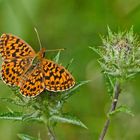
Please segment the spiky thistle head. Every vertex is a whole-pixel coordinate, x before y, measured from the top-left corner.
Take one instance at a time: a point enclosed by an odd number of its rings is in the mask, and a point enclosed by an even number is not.
[[[140,72],[140,46],[138,41],[138,37],[133,33],[133,27],[128,31],[124,32],[112,33],[112,32],[108,26],[108,34],[106,38],[102,37],[102,43],[103,43],[98,50],[98,52],[100,56],[99,62],[104,72],[110,75],[124,78],[125,79],[139,72]]]

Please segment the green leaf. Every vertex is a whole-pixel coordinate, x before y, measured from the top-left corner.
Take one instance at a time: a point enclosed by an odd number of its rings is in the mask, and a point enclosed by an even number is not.
[[[78,82],[75,86],[64,94],[62,94],[62,100],[65,100],[74,94],[77,89],[83,85],[87,84],[88,83],[92,81],[90,80],[85,80],[87,81],[82,81]]]
[[[4,112],[6,113],[1,113],[0,115],[0,119],[9,120],[22,121],[22,119],[23,113],[21,112]]]
[[[22,120],[25,121],[30,121],[43,122],[43,120],[40,116],[40,112],[36,111],[34,112],[33,112],[29,114],[25,114],[22,116]]]
[[[4,102],[16,105],[21,106],[25,106],[25,104],[23,102],[14,100],[15,99],[9,98],[0,98],[0,101],[3,102]]]
[[[50,121],[59,122],[63,123],[67,123],[80,126],[86,129],[88,129],[76,116],[66,113],[63,114],[59,116],[58,115],[54,115],[50,117]]]
[[[94,51],[94,52],[100,56],[101,56],[101,55],[98,49],[93,47],[89,46],[90,49]]]
[[[54,58],[53,61],[56,61],[54,62],[58,63],[60,56],[61,51],[60,50]]]
[[[67,92],[67,93],[71,93],[72,92],[83,85],[87,84],[88,83],[92,81],[90,80],[84,80],[86,81],[81,81],[76,84],[72,89]]]
[[[112,77],[105,73],[104,75],[107,89],[108,91],[108,93],[110,97],[113,97],[114,87],[114,82],[115,82],[113,78],[114,77]]]
[[[130,41],[131,42],[133,42],[136,36],[134,35],[133,26],[132,26],[126,35]]]
[[[30,116],[30,118],[27,114],[23,114],[22,112],[4,112],[6,113],[1,113],[0,115],[0,119],[7,120],[21,121],[31,121],[42,122],[43,120],[39,117],[35,117],[31,116],[33,117]]]
[[[66,65],[66,69],[70,69],[69,68],[73,62],[74,59],[72,58],[68,64]]]
[[[22,101],[24,102],[23,97],[19,92],[19,87],[15,87],[17,86],[13,87],[9,86],[10,88],[16,96],[17,97]]]
[[[18,137],[22,140],[42,140],[39,138],[35,138],[26,134],[17,134]]]
[[[111,117],[118,113],[122,112],[128,114],[132,116],[134,116],[134,114],[132,112],[127,106],[124,105],[117,107],[114,112],[113,110],[112,112],[108,113],[108,117]]]
[[[108,25],[107,27],[109,38],[111,38],[111,40],[114,36],[110,28],[109,27]]]

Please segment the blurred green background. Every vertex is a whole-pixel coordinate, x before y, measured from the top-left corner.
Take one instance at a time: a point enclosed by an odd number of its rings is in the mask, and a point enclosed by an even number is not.
[[[73,57],[74,61],[70,69],[77,81],[92,79],[93,82],[80,88],[76,94],[70,98],[64,107],[64,112],[71,112],[76,115],[86,124],[89,129],[87,130],[76,126],[65,124],[58,124],[55,129],[58,140],[97,140],[105,121],[106,117],[105,115],[109,108],[110,102],[102,75],[100,74],[101,70],[97,62],[98,56],[89,49],[88,46],[97,46],[102,44],[99,35],[107,35],[107,26],[108,24],[113,31],[118,31],[118,29],[124,30],[128,29],[134,24],[134,31],[139,34],[140,30],[140,0],[0,0],[0,33],[11,33],[20,37],[30,44],[36,51],[39,51],[39,44],[33,27],[37,28],[41,39],[42,45],[48,49],[63,48],[67,49],[61,53],[60,62],[65,66]],[[113,118],[107,134],[105,140],[140,140],[140,85],[139,87],[140,79],[140,74],[135,79],[127,83],[125,88],[126,92],[120,96],[119,104],[125,104],[131,108],[136,116],[133,117],[120,113]],[[37,137],[39,131],[43,140],[47,140],[45,128],[41,124],[31,123],[32,124],[18,122],[6,121],[0,121],[0,140],[18,140],[17,133],[25,133]],[[12,92],[1,80],[0,85],[0,97],[6,97],[11,96]],[[0,112],[8,111],[7,104],[0,103]],[[45,56],[50,59],[57,53],[48,52]]]

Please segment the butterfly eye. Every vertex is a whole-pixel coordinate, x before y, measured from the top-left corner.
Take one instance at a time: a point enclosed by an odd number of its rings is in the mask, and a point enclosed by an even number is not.
[[[45,56],[45,52],[42,53],[42,58],[46,57]]]

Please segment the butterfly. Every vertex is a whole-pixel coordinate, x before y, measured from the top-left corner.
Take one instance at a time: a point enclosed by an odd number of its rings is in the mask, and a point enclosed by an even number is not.
[[[45,90],[51,91],[54,92],[59,92],[67,90],[71,88],[75,85],[75,81],[73,76],[72,76],[68,70],[67,70],[62,66],[52,61],[45,58],[45,54],[46,48],[42,48],[37,54],[33,49],[33,48],[24,41],[18,37],[11,34],[2,34],[1,38],[0,39],[0,53],[2,57],[3,62],[2,63],[1,75],[3,82],[11,86],[18,86],[21,94],[25,96],[33,97],[38,95],[44,91]]]

